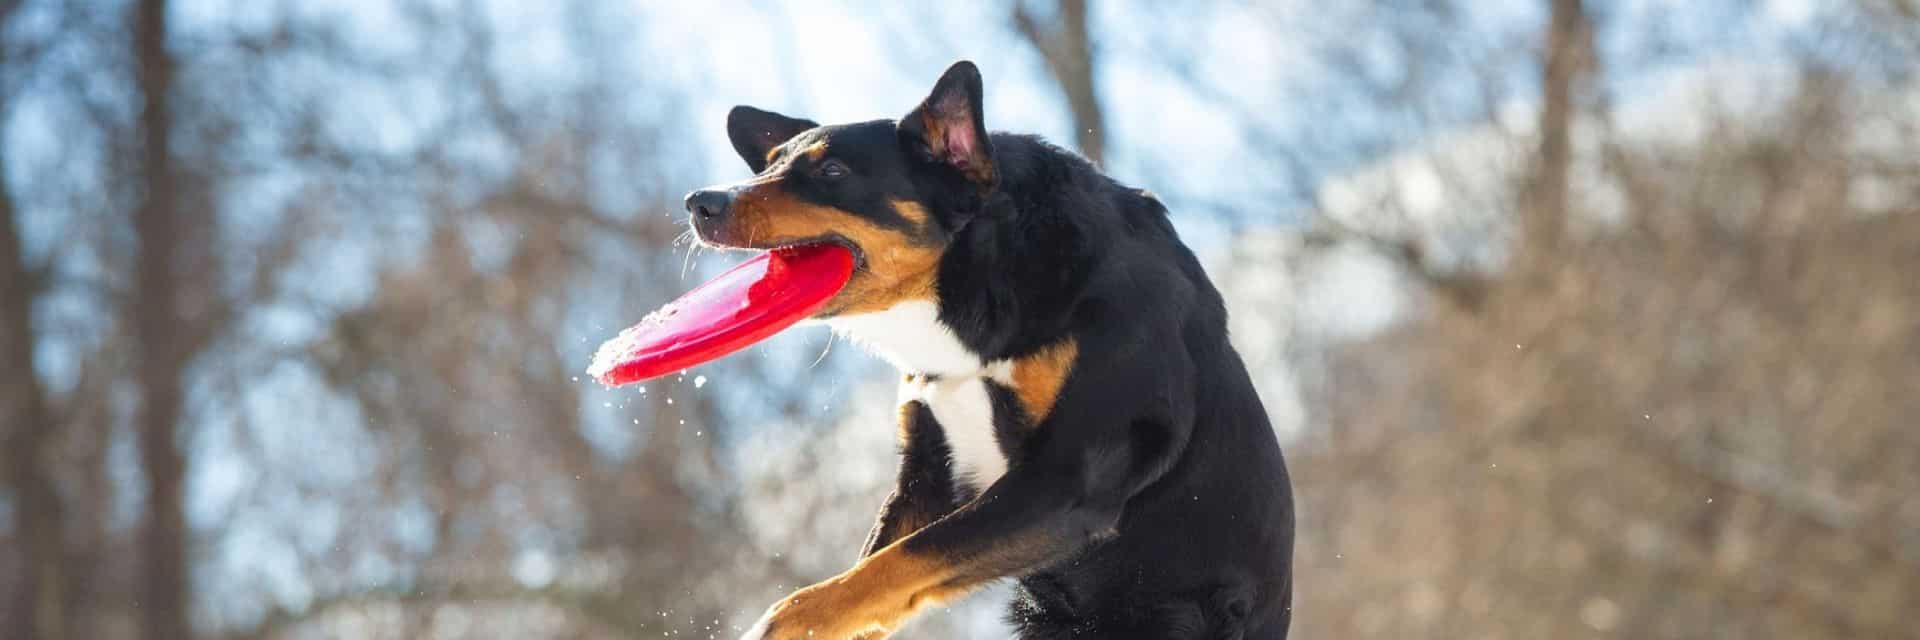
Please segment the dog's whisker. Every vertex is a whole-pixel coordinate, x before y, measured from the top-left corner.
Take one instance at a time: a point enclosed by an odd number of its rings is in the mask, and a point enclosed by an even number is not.
[[[837,334],[829,331],[827,341],[823,349],[812,364],[809,365],[808,369],[813,369],[822,363],[829,353]]]
[[[690,265],[693,258],[700,250],[702,245],[695,243],[688,247],[687,251],[683,257],[683,263],[680,275],[681,280],[685,280]]]

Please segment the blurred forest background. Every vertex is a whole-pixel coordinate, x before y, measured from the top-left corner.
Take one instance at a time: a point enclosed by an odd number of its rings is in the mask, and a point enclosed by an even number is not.
[[[1300,501],[1296,638],[1910,638],[1920,591],[1920,35],[1916,0],[1388,0],[1183,3],[1018,0],[940,5],[842,2],[0,0],[0,637],[36,639],[732,637],[778,595],[849,565],[891,476],[891,373],[816,329],[797,329],[763,347],[640,389],[603,390],[579,376],[596,343],[734,259],[680,246],[680,193],[744,174],[723,137],[724,109],[741,102],[830,122],[902,115],[952,59],[975,58],[985,70],[989,126],[1045,133],[1164,198],[1232,303],[1234,332],[1286,443]],[[903,637],[999,637],[999,589],[921,622]]]

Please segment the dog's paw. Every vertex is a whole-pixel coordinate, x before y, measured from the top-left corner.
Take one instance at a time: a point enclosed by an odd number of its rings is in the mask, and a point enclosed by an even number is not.
[[[887,637],[904,616],[905,607],[889,607],[854,592],[842,582],[835,580],[814,585],[796,592],[774,605],[742,636],[740,640],[877,640]]]

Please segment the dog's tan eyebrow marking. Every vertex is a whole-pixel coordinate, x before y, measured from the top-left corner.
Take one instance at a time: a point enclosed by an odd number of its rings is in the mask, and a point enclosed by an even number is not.
[[[1067,378],[1072,370],[1078,354],[1077,340],[1069,337],[1013,361],[1011,376],[1015,394],[1033,424],[1038,425],[1051,411]]]
[[[896,199],[889,202],[896,213],[917,227],[925,225],[928,219],[928,215],[923,206],[914,201]]]
[[[804,155],[812,162],[818,162],[827,154],[828,146],[825,141],[818,141],[795,153]],[[767,151],[764,158],[766,166],[772,167],[788,148],[789,143],[783,143],[772,148]]]

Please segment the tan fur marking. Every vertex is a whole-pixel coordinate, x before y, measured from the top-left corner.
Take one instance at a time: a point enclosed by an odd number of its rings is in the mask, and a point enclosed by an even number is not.
[[[889,202],[899,216],[907,220],[915,226],[924,229],[929,219],[928,215],[924,208],[918,203],[906,200],[893,200]]]
[[[737,198],[732,223],[745,247],[770,247],[835,233],[857,245],[865,259],[863,268],[822,312],[826,315],[880,311],[907,300],[934,298],[934,281],[941,252],[940,248],[922,245],[901,230],[887,228],[853,214],[797,199],[780,188],[779,179],[754,182]],[[912,215],[897,202],[894,207],[904,216],[919,215],[924,220],[924,210]]]
[[[947,140],[945,123],[930,110],[926,110],[921,116],[925,139],[932,154],[936,158],[943,158],[946,153]]]
[[[814,143],[805,149],[802,153],[808,157],[809,161],[816,162],[820,160],[827,154],[828,148],[827,144],[823,141]]]
[[[1015,393],[1026,412],[1036,425],[1050,413],[1077,357],[1077,343],[1072,337],[1042,348],[1027,356],[1014,360],[1012,367],[1012,376]]]
[[[776,605],[770,613],[768,638],[815,638],[819,639],[880,638],[898,629],[916,613],[951,601],[971,591],[976,584],[953,585],[957,572],[953,564],[941,558],[908,552],[897,542],[866,558],[844,573],[796,592]]]

